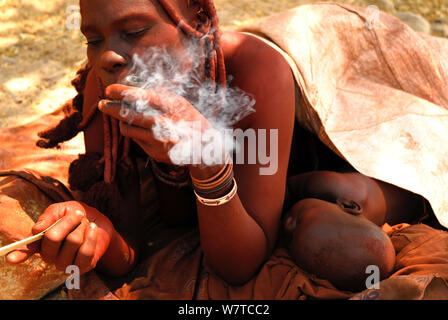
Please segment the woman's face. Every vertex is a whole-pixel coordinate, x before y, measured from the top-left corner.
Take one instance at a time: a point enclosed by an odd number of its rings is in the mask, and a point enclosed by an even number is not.
[[[132,58],[134,54],[143,54],[146,48],[153,46],[165,47],[169,51],[173,49],[183,49],[182,42],[184,36],[180,30],[176,27],[156,0],[80,0],[82,21],[81,30],[87,40],[87,55],[90,63],[105,86],[119,82],[127,76],[132,66]]]

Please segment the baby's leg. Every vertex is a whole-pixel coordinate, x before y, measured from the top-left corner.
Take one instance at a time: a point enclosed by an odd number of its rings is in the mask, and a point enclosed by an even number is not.
[[[289,207],[301,199],[312,198],[324,200],[332,203],[345,205],[361,211],[361,215],[367,219],[380,226],[387,222],[392,225],[405,222],[412,222],[424,213],[423,198],[413,193],[384,182],[376,180],[355,172],[342,173],[329,171],[315,171],[291,177],[288,180],[288,189],[290,202]]]
[[[290,209],[286,217],[284,227],[285,243],[289,248],[293,259],[298,266],[309,272],[329,281],[339,289],[357,292],[366,289],[366,279],[371,274],[366,273],[368,267],[373,265],[379,268],[381,280],[387,277],[393,269],[395,262],[395,251],[390,239],[378,226],[361,216],[348,213],[341,206],[325,201],[314,199],[306,199],[298,202]]]

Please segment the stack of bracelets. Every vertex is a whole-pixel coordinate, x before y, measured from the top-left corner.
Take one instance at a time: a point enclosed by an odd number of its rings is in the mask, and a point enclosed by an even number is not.
[[[225,204],[233,199],[237,192],[237,184],[234,178],[233,169],[233,163],[231,158],[227,155],[225,166],[216,174],[210,178],[202,180],[197,179],[190,175],[192,182],[195,194],[199,202],[204,205],[209,206],[220,206]],[[219,198],[213,199],[211,195],[219,193],[230,188],[231,185],[232,187],[229,192],[225,195]]]
[[[186,167],[182,167],[166,165],[164,169],[150,157],[147,159],[151,162],[153,171],[156,177],[161,181],[169,185],[180,188],[191,184],[192,183],[195,195],[200,203],[207,206],[220,206],[232,200],[237,193],[237,184],[234,178],[233,169],[233,163],[231,157],[227,155],[225,166],[216,174],[212,177],[204,180],[197,179],[192,176],[188,176],[188,170]],[[219,193],[230,188],[231,184],[233,186],[227,194],[219,198],[212,198],[211,196]]]

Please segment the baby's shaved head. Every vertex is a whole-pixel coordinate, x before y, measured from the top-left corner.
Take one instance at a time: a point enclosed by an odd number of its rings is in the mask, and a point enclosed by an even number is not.
[[[395,262],[395,250],[389,237],[382,229],[370,221],[360,216],[356,216],[343,211],[337,204],[315,199],[306,199],[297,203],[291,211],[290,217],[296,222],[289,220],[286,227],[290,233],[290,248],[294,261],[305,270],[329,281],[341,290],[347,290],[355,292],[366,289],[365,283],[368,276],[366,272],[367,268],[372,265],[379,268],[381,279],[386,278],[393,269]]]

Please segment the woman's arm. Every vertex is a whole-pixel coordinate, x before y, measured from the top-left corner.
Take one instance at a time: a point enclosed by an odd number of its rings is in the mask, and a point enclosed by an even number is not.
[[[98,261],[97,268],[102,272],[109,275],[114,276],[120,276],[125,274],[132,270],[135,265],[137,261],[138,253],[138,244],[135,244],[135,241],[129,239],[125,240],[120,234],[120,233],[115,230],[111,238],[109,246],[102,258]],[[132,242],[135,245],[131,245]]]
[[[277,171],[270,175],[260,175],[260,169],[264,166],[259,163],[255,165],[247,164],[234,164],[235,177],[238,187],[238,194],[228,203],[218,207],[209,207],[197,202],[201,242],[208,265],[225,280],[232,284],[241,284],[250,279],[272,252],[275,245],[284,199],[287,173],[294,122],[295,91],[294,82],[289,66],[278,53],[271,50],[249,52],[245,54],[252,59],[251,63],[240,58],[241,65],[233,67],[246,73],[248,77],[239,77],[235,85],[256,96],[256,112],[244,120],[241,125],[258,133],[263,129],[267,130],[266,140],[257,137],[257,155],[260,143],[266,142],[266,150],[271,153],[271,160],[277,158]],[[190,168],[192,176],[202,179],[212,176],[212,172]],[[278,140],[270,141],[270,129],[278,130]],[[264,63],[263,71],[250,69],[246,66],[257,65]],[[246,156],[249,149],[246,142],[245,151]],[[259,63],[254,63],[253,59],[258,59]]]

